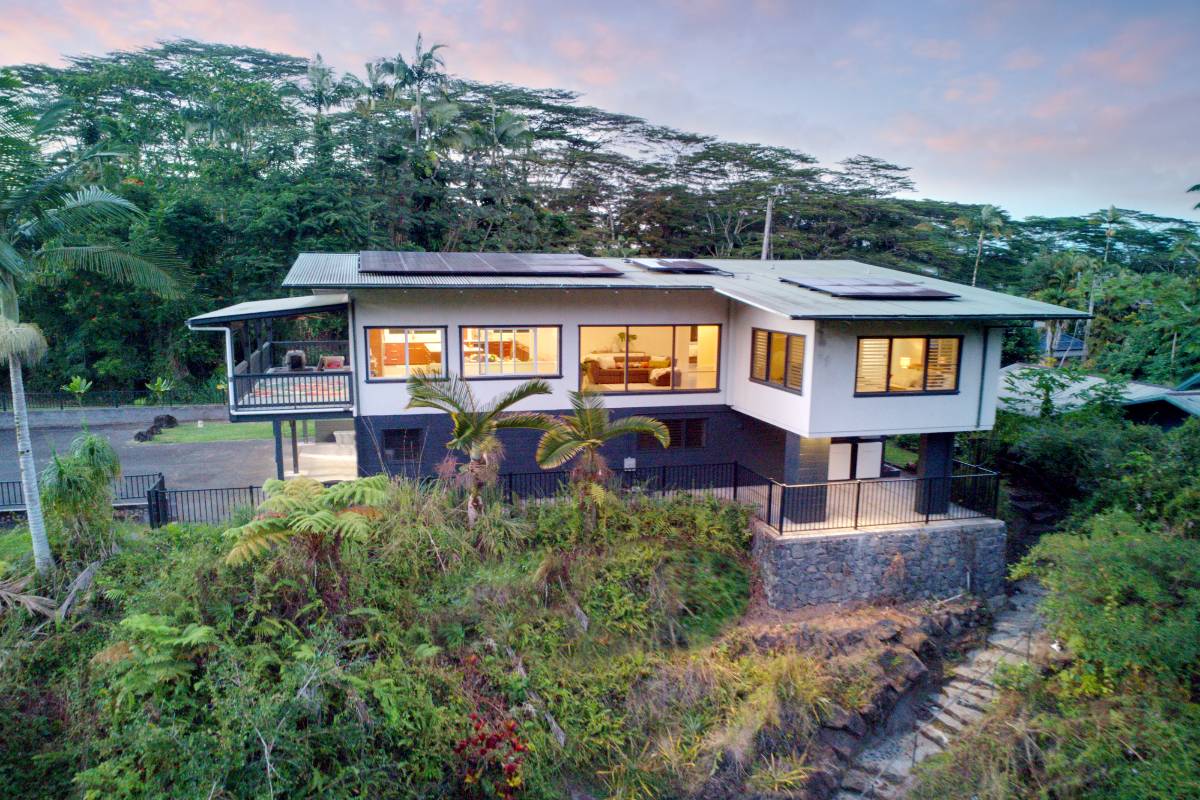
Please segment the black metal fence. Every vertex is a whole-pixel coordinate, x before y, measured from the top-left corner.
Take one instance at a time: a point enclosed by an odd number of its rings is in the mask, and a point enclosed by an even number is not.
[[[113,482],[114,503],[120,505],[140,504],[146,500],[148,490],[162,480],[162,473],[125,475]],[[23,511],[25,507],[23,492],[20,481],[2,481],[0,485],[0,511]]]
[[[613,490],[665,497],[681,494],[722,499],[751,506],[756,516],[781,533],[864,528],[995,516],[999,493],[999,474],[972,465],[956,464],[955,473],[949,477],[854,480],[799,485],[778,483],[734,462],[713,464],[643,467],[615,472],[611,480]],[[173,521],[218,524],[229,521],[239,510],[255,508],[265,498],[259,486],[212,489],[168,489],[160,477],[147,491],[147,505],[150,524],[156,527]],[[518,503],[554,497],[568,487],[570,472],[564,470],[500,474],[498,489],[505,502]]]
[[[234,375],[234,407],[239,410],[248,409],[292,408],[330,406],[347,406],[352,403],[353,381],[350,371],[305,371],[296,373],[244,374]]]
[[[954,474],[944,477],[853,480],[807,484],[783,484],[766,478],[742,466],[738,467],[738,500],[753,505],[757,515],[773,528],[784,533],[826,530],[842,528],[857,529],[938,521],[995,517],[1000,487],[997,473],[973,465],[956,464]]]
[[[160,527],[171,522],[219,524],[227,522],[239,512],[253,510],[263,501],[264,495],[260,486],[208,489],[169,489],[161,479],[146,492],[148,522],[151,527]]]
[[[71,393],[59,391],[25,393],[26,405],[29,410],[66,410],[82,408],[117,408],[135,406],[155,407],[200,404],[227,404],[227,395],[215,389],[209,390],[195,390],[189,389],[171,390],[160,395],[148,390],[107,390],[93,389],[79,397]],[[11,413],[13,408],[10,394],[4,391],[0,396],[0,413]]]

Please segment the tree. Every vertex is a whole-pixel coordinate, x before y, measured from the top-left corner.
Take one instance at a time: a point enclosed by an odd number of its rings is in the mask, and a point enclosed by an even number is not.
[[[415,141],[420,146],[424,116],[424,97],[426,90],[440,86],[446,82],[445,64],[440,52],[445,46],[438,43],[427,50],[423,49],[423,36],[418,33],[412,60],[407,62],[401,53],[394,57],[381,62],[382,71],[394,77],[391,99],[395,100],[399,93],[410,87],[413,91],[412,119]]]
[[[1190,193],[1195,192],[1200,192],[1200,183],[1191,186],[1187,191]],[[1199,210],[1200,210],[1200,202],[1197,202],[1193,208]]]
[[[53,566],[38,489],[24,393],[23,367],[38,362],[48,347],[38,326],[20,322],[18,289],[36,279],[63,285],[71,276],[87,273],[149,289],[167,297],[179,295],[179,282],[171,268],[173,262],[164,253],[137,255],[122,246],[107,244],[80,244],[84,236],[98,228],[123,226],[143,216],[141,210],[129,200],[96,185],[74,188],[84,170],[112,153],[91,149],[80,157],[51,169],[32,152],[16,163],[8,162],[6,175],[0,177],[0,186],[6,190],[0,201],[0,357],[7,359],[12,394],[20,473],[35,562],[39,572],[46,574]],[[42,129],[9,116],[5,118],[0,106],[0,137],[23,134],[35,139]],[[12,174],[21,174],[21,181],[12,179]]]
[[[976,252],[970,286],[976,286],[985,239],[989,236],[998,238],[1004,234],[1006,221],[1003,212],[988,203],[980,208],[977,216],[960,216],[953,221],[954,226],[977,236]]]
[[[105,437],[87,431],[74,440],[67,455],[54,454],[44,470],[41,479],[41,496],[52,519],[57,519],[68,539],[66,547],[68,552],[83,561],[106,557],[116,544],[108,538],[112,531],[113,509],[112,482],[122,475],[118,454]]]
[[[570,398],[573,414],[559,419],[543,434],[536,452],[536,460],[544,469],[555,469],[574,459],[578,459],[572,479],[588,483],[600,483],[608,476],[609,470],[600,450],[605,443],[622,436],[644,433],[653,436],[664,448],[670,445],[670,436],[667,428],[661,421],[645,416],[630,416],[612,420],[601,394],[588,390],[570,392]]]
[[[474,527],[482,508],[482,488],[493,480],[501,449],[497,433],[501,429],[526,429],[549,430],[554,423],[552,416],[538,412],[510,412],[512,406],[529,397],[552,393],[549,384],[540,379],[526,381],[503,395],[481,406],[468,383],[455,374],[448,378],[418,374],[409,379],[409,408],[432,408],[449,414],[453,424],[451,436],[445,447],[464,453],[468,459],[461,471],[468,494],[467,511],[468,528]]]

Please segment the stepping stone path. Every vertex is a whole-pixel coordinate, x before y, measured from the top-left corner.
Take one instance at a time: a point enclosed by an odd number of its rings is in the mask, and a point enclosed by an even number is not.
[[[1030,662],[1036,640],[1044,627],[1036,608],[1045,592],[1036,582],[1027,580],[1018,585],[1020,592],[1009,599],[1007,607],[997,613],[986,645],[971,652],[963,662],[949,669],[940,688],[919,702],[911,723],[868,744],[847,769],[834,800],[894,800],[904,797],[911,782],[911,773],[916,764],[948,747],[955,738],[985,715],[998,692],[993,679],[996,667],[1000,662],[1014,665]]]

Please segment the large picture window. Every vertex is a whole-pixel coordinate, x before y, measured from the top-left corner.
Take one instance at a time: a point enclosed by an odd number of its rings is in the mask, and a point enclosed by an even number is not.
[[[416,374],[445,375],[445,328],[367,327],[366,332],[367,352],[369,369],[368,380],[406,380]]]
[[[961,336],[948,337],[863,337],[858,340],[858,350],[855,394],[888,394],[945,393],[958,391],[957,383],[961,345]]]
[[[580,387],[607,393],[630,392],[715,391],[718,387],[720,325],[580,326]]]
[[[799,393],[802,392],[805,350],[805,336],[800,334],[791,334],[754,328],[752,334],[751,373],[750,377],[752,381],[772,385]]]
[[[465,327],[461,328],[462,375],[467,378],[489,378],[547,376],[560,376],[560,328],[556,326],[524,327]]]

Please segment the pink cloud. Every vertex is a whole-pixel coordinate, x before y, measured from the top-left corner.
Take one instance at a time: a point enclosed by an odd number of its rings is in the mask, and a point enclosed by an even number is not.
[[[1128,84],[1145,84],[1152,83],[1161,76],[1167,63],[1175,53],[1190,43],[1187,36],[1175,33],[1154,21],[1141,21],[1126,26],[1122,31],[1111,38],[1105,45],[1083,51],[1065,70],[1071,74],[1091,74]]]
[[[991,103],[998,95],[1001,85],[997,79],[985,75],[953,80],[943,93],[943,99],[949,102],[959,102],[974,105],[981,105]]]
[[[1085,93],[1080,88],[1069,88],[1052,93],[1033,105],[1030,110],[1030,115],[1038,119],[1051,119],[1059,117],[1074,109]]]
[[[1004,63],[1005,69],[1017,71],[1034,69],[1042,65],[1045,59],[1038,53],[1028,47],[1022,47],[1009,53],[1006,57]]]
[[[955,40],[926,38],[914,42],[911,49],[913,53],[919,57],[935,60],[958,60],[962,55],[962,44]]]

